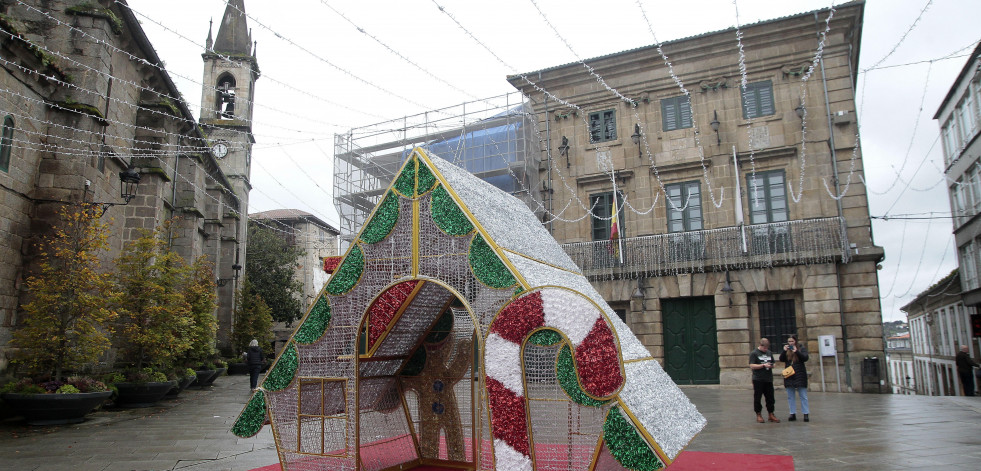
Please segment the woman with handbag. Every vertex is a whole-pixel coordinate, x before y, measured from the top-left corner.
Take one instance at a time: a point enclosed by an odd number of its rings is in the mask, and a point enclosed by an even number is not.
[[[786,364],[783,371],[784,385],[787,393],[790,413],[788,421],[796,421],[796,397],[799,393],[804,422],[809,422],[809,409],[807,393],[807,384],[808,380],[805,363],[808,359],[808,353],[799,343],[796,335],[790,335],[778,359]]]

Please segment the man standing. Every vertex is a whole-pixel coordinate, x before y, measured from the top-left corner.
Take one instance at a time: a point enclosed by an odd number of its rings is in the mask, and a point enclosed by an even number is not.
[[[979,367],[979,364],[972,360],[968,353],[969,349],[967,345],[961,345],[960,350],[956,355],[955,360],[957,371],[963,386],[964,396],[975,396],[973,368]]]
[[[781,421],[774,415],[774,406],[775,404],[772,369],[773,365],[773,356],[769,349],[770,344],[767,338],[762,338],[759,343],[759,347],[749,354],[749,365],[752,371],[752,380],[754,392],[754,408],[758,423],[764,423],[765,421],[761,415],[762,411],[761,397],[765,397],[766,407],[769,414],[768,421],[778,423]]]

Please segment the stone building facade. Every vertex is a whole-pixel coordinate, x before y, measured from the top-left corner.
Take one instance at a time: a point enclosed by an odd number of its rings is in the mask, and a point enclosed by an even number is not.
[[[934,117],[940,124],[946,176],[953,219],[953,232],[957,248],[958,262],[964,304],[975,309],[981,304],[981,239],[981,157],[981,69],[981,44],[972,52]]]
[[[18,326],[19,306],[27,300],[24,283],[36,254],[35,244],[56,220],[56,211],[67,202],[94,202],[107,209],[103,218],[111,218],[109,258],[116,258],[126,242],[137,237],[137,229],[151,229],[174,217],[179,219],[169,241],[188,260],[205,254],[216,266],[216,278],[234,279],[234,265],[244,265],[244,246],[249,169],[239,161],[230,166],[221,161],[212,149],[217,126],[196,122],[126,1],[5,1],[0,2],[0,113],[4,122],[0,147],[0,254],[0,370],[6,369],[11,332]],[[226,343],[230,335],[233,282],[217,288],[219,293],[220,342]],[[243,126],[230,138],[245,156],[252,141],[250,102],[241,104]],[[121,198],[120,173],[130,167],[142,176],[134,197],[126,204]],[[219,60],[208,58],[224,51],[208,50],[205,55],[206,66],[223,67]],[[219,29],[218,38],[231,35],[227,28]],[[206,81],[203,88],[213,90],[217,86]]]
[[[760,337],[769,336],[778,350],[794,332],[812,353],[818,350],[818,336],[834,335],[842,383],[854,392],[864,389],[860,368],[865,357],[884,358],[877,266],[885,254],[873,241],[855,119],[854,89],[865,2],[839,5],[828,23],[829,10],[819,10],[741,27],[746,86],[743,90],[735,28],[662,43],[663,57],[654,45],[584,60],[595,76],[579,62],[508,77],[533,103],[546,152],[539,173],[546,209],[556,215],[543,221],[603,295],[678,383],[749,387],[748,355]],[[821,388],[817,362],[824,359],[827,387],[835,388],[834,361],[813,355],[812,388]],[[619,240],[610,241],[614,200],[617,208]],[[813,62],[826,26],[828,30],[820,62]],[[686,96],[666,65],[668,60],[690,94]]]
[[[981,340],[971,337],[971,316],[977,308],[965,305],[961,288],[962,282],[959,270],[955,270],[919,295],[912,301],[900,309],[907,314],[912,358],[913,381],[917,395],[964,395],[956,370],[955,356],[961,345],[968,345],[971,358],[978,362],[981,357]]]

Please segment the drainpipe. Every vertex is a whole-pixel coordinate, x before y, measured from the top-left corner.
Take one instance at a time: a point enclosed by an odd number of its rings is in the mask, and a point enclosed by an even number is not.
[[[839,264],[836,270],[836,289],[838,294],[839,314],[840,325],[842,336],[846,386],[852,391],[851,369],[847,330],[845,319],[844,299],[842,294],[841,269]],[[834,139],[834,131],[824,64],[823,56],[819,61],[821,68],[822,84],[823,88],[829,134],[828,144],[830,149],[835,193],[840,195],[837,161]],[[835,200],[837,210],[841,223],[842,236],[847,242],[847,225],[844,219],[841,198]],[[820,36],[820,20],[816,11],[814,16]],[[846,243],[845,252],[849,251],[851,246]]]
[[[548,189],[544,193],[542,199],[543,206],[545,206],[545,198],[547,193],[548,200],[548,204],[545,210],[545,216],[549,218],[549,213],[552,208],[552,198],[553,192],[552,171],[550,124],[548,104],[548,97],[544,94],[544,110],[546,130],[546,154],[548,170],[547,171],[547,179]],[[554,230],[554,221],[550,221],[548,224],[549,233],[552,234]],[[538,83],[541,84],[542,79],[540,71],[538,74]]]

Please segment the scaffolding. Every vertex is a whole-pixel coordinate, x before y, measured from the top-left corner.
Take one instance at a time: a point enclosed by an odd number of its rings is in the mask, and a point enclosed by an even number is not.
[[[542,214],[540,190],[536,184],[541,152],[535,130],[536,119],[530,104],[521,93],[510,93],[505,95],[474,101],[352,129],[345,134],[335,134],[334,163],[334,201],[340,220],[340,238],[343,252],[358,232],[414,147],[423,147],[429,154],[451,162],[500,189],[522,199],[540,218]]]

